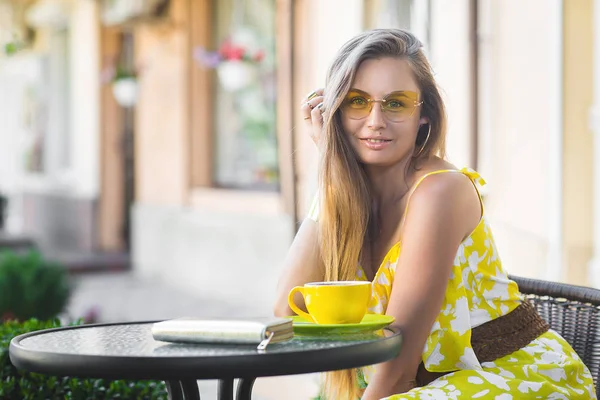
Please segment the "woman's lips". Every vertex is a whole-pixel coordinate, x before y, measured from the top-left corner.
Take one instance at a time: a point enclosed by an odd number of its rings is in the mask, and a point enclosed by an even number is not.
[[[361,143],[371,150],[381,150],[388,146],[392,141],[393,140],[377,138],[363,138],[359,140],[361,141]]]

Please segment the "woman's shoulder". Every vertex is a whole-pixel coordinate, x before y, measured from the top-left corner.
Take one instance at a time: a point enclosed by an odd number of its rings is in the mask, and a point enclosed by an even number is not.
[[[481,205],[479,196],[469,176],[452,164],[443,160],[437,160],[424,165],[415,176],[413,187],[407,203],[407,212],[411,211],[422,212],[434,215],[451,214],[465,222],[465,229],[470,230],[472,225],[478,223],[481,216]]]
[[[413,186],[409,202],[414,203],[413,208],[417,202],[424,206],[428,205],[432,206],[437,204],[444,210],[458,206],[461,204],[479,204],[479,199],[469,178],[456,169],[441,170],[437,169],[423,174],[418,178]],[[446,172],[456,172],[454,173],[444,173]]]
[[[419,192],[424,192],[424,195],[429,194],[440,194],[440,192],[450,194],[455,193],[459,194],[470,185],[469,180],[462,176],[461,170],[451,163],[445,160],[435,157],[433,157],[417,167],[413,175],[412,180],[413,184],[411,189],[414,193],[419,186]]]

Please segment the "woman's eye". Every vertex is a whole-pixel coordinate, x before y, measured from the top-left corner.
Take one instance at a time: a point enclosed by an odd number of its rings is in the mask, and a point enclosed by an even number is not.
[[[361,97],[352,97],[349,102],[351,105],[358,106],[364,106],[368,104],[368,102],[365,98]]]
[[[387,102],[386,103],[388,108],[395,109],[404,108],[405,106],[406,105],[402,102],[397,100],[391,100]]]

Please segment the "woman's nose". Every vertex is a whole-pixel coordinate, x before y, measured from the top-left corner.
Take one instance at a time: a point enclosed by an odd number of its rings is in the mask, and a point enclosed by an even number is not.
[[[382,108],[378,102],[373,105],[368,118],[368,127],[373,130],[377,130],[385,128],[386,125]]]

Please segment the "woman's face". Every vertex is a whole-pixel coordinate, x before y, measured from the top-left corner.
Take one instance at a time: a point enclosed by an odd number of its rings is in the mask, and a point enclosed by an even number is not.
[[[342,125],[361,162],[368,165],[381,166],[389,166],[399,162],[413,155],[417,133],[420,124],[428,123],[426,119],[420,117],[421,94],[408,63],[402,59],[388,57],[384,58],[366,60],[361,63],[349,92],[341,108]]]

